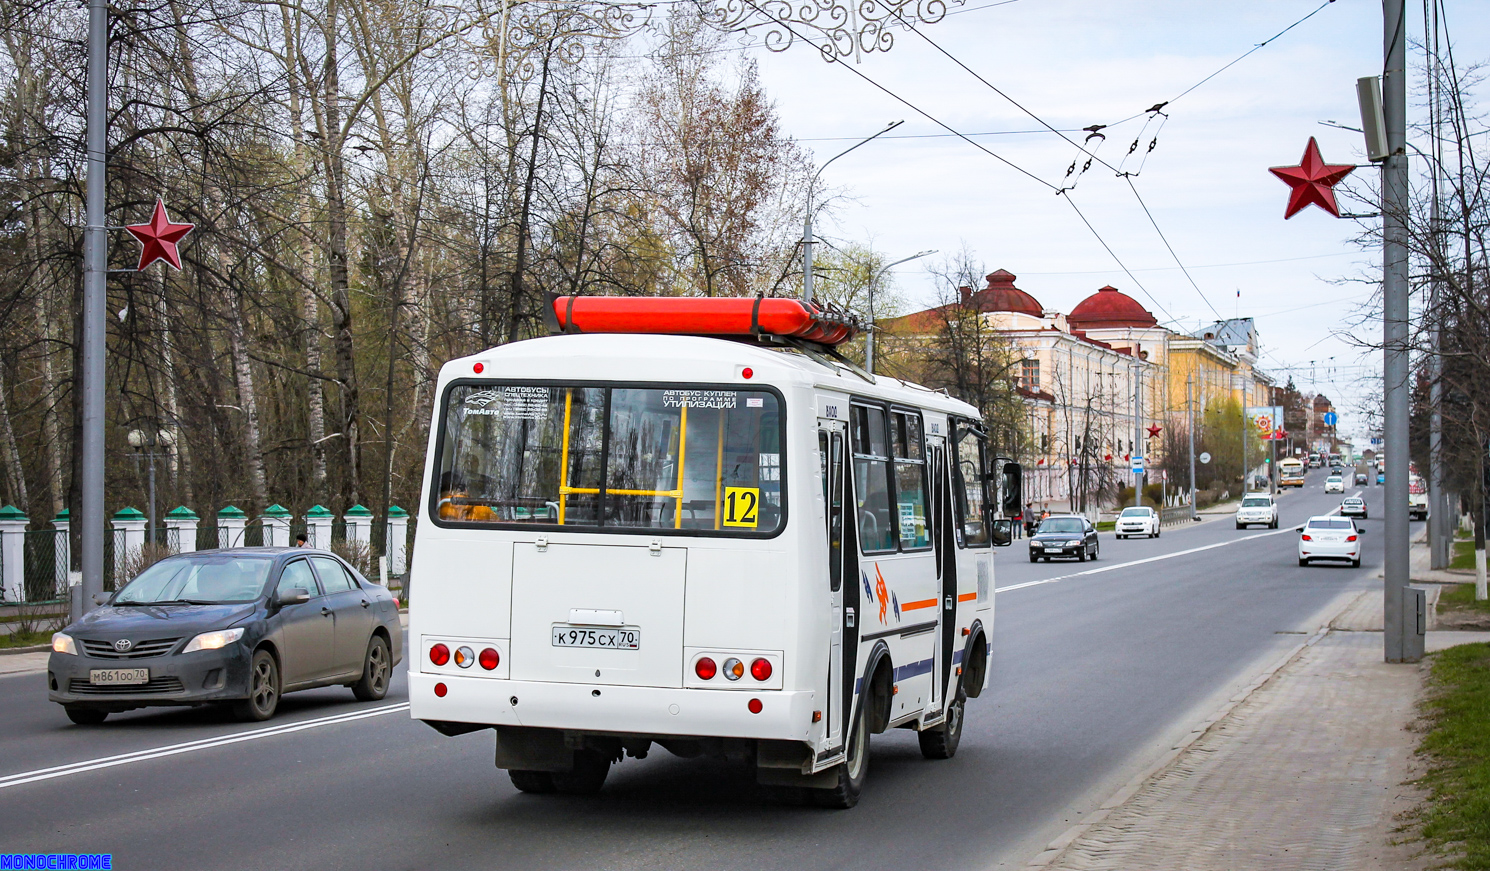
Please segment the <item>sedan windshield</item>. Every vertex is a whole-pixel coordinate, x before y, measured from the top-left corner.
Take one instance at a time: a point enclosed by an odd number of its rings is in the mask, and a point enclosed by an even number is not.
[[[1083,522],[1077,518],[1052,518],[1044,521],[1039,527],[1038,534],[1049,533],[1083,533]]]
[[[1122,513],[1121,517],[1147,517],[1151,514],[1151,509],[1134,507],[1125,509]]]
[[[249,602],[260,596],[272,560],[267,557],[253,557],[237,555],[193,555],[167,559],[153,565],[124,587],[115,597],[112,605],[159,604],[177,602],[196,604],[215,604]]]

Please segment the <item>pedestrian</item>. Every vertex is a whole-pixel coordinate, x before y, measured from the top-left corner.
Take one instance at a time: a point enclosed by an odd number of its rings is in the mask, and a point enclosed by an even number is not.
[[[1026,537],[1031,537],[1034,533],[1034,527],[1036,522],[1036,518],[1033,501],[1026,503],[1023,513],[1023,523]]]
[[[299,533],[296,537],[296,548],[304,548],[309,547],[308,541],[308,537],[306,533]]]

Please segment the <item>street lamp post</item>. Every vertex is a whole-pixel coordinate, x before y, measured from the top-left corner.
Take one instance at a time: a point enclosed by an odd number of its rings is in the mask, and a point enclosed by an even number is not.
[[[156,543],[156,488],[155,461],[158,456],[169,456],[173,441],[173,437],[170,432],[159,430],[152,426],[149,430],[132,430],[128,433],[127,440],[137,453],[148,460],[148,496],[147,543]],[[163,449],[163,453],[158,453],[158,449]]]
[[[880,268],[871,279],[868,288],[869,323],[866,338],[866,371],[874,375],[874,347],[875,315],[874,300],[875,288],[881,276],[895,266],[937,253],[936,249],[922,251],[909,257],[895,261]]]
[[[878,132],[860,141],[826,161],[811,177],[807,191],[807,205],[804,223],[803,248],[803,284],[802,297],[803,301],[809,303],[813,302],[813,232],[812,228],[813,216],[812,194],[818,177],[832,162],[874,139],[903,124],[903,119],[891,123]]]

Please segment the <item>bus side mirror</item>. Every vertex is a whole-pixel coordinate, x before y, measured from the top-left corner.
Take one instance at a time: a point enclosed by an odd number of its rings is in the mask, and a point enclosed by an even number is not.
[[[1011,546],[1013,538],[1013,521],[1009,519],[999,519],[993,521],[991,531],[992,544],[996,547],[1006,547]]]
[[[1024,504],[1022,481],[1022,468],[1019,463],[1005,460],[1001,466],[1002,481],[1003,485],[1002,513],[1010,517],[1020,515]]]

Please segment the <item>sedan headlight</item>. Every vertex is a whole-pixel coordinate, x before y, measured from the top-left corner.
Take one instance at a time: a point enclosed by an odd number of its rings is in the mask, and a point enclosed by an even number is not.
[[[244,633],[244,627],[228,629],[202,633],[193,638],[181,652],[186,653],[201,650],[209,650],[220,649],[240,639]]]
[[[70,636],[60,632],[52,634],[52,652],[77,655],[74,639]]]
[[[1044,548],[1044,543],[1040,541],[1033,541],[1033,539],[1030,543],[1030,548]]]

